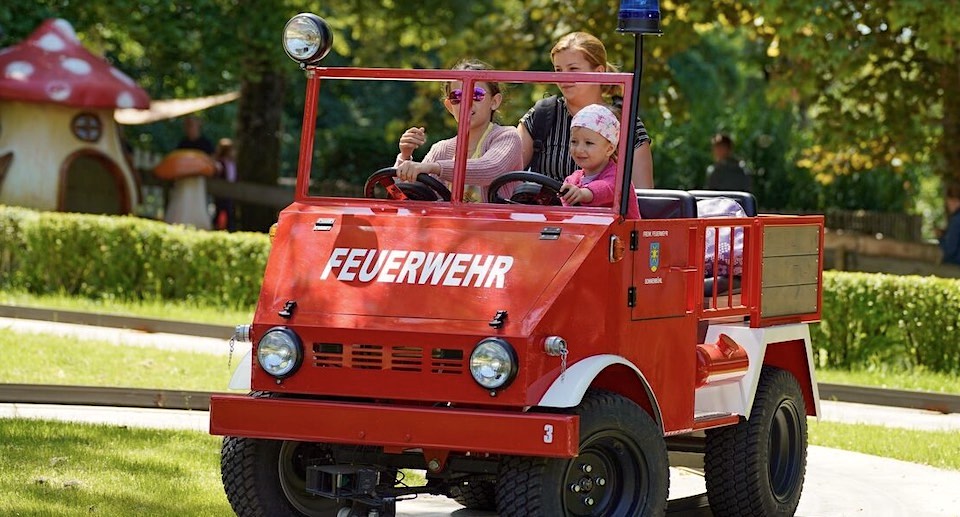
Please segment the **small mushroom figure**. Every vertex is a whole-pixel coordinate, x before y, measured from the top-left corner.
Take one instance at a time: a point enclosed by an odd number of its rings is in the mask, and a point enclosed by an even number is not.
[[[114,110],[120,108],[144,109],[150,107],[150,97],[132,79],[83,47],[71,25],[63,19],[49,19],[40,25],[28,38],[13,46],[0,50],[0,156],[6,156],[5,173],[0,175],[0,204],[25,206],[37,209],[112,214],[130,213],[140,198],[139,179],[125,159],[119,131],[113,117]]]
[[[201,151],[190,149],[178,149],[167,154],[154,169],[154,173],[158,178],[174,182],[166,210],[165,221],[172,224],[184,224],[207,230],[212,228],[208,207],[206,184],[206,177],[212,176],[217,171],[217,164],[210,156]]]

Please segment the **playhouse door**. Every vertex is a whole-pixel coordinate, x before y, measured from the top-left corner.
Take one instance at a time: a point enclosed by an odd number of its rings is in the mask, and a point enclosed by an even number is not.
[[[113,215],[130,213],[130,204],[120,168],[108,157],[97,154],[82,154],[69,156],[62,165],[59,205],[59,211]]]

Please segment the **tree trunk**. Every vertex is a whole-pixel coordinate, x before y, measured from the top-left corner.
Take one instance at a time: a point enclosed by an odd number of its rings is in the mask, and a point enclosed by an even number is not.
[[[273,186],[277,185],[280,163],[280,143],[281,121],[286,82],[284,71],[276,69],[276,65],[266,60],[248,67],[257,70],[253,73],[247,73],[242,83],[238,109],[237,140],[237,167],[239,180]],[[273,208],[251,204],[241,204],[238,229],[265,232],[277,219],[277,211]]]
[[[943,93],[941,97],[943,103],[942,138],[940,143],[943,161],[940,173],[945,184],[960,181],[960,50],[956,50],[954,63],[944,63],[941,68],[940,83]]]

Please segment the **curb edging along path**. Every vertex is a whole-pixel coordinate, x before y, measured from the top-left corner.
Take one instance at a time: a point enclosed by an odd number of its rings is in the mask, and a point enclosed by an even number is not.
[[[160,333],[177,334],[200,337],[228,339],[234,332],[234,326],[207,324],[126,316],[107,314],[89,313],[59,309],[50,309],[5,305],[0,305],[0,317],[45,321],[103,327],[137,330],[152,333]]]

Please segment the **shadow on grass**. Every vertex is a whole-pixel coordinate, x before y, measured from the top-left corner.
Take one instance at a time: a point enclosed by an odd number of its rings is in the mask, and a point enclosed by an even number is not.
[[[27,420],[0,420],[0,515],[149,515],[154,516],[177,515],[233,515],[224,497],[219,477],[219,441],[214,437],[192,432],[131,429],[122,427]]]

